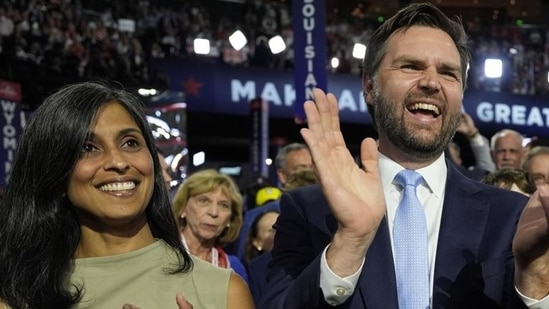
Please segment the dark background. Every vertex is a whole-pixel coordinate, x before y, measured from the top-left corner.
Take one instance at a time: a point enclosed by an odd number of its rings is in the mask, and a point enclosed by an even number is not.
[[[188,123],[187,127],[188,145],[191,154],[202,150],[208,152],[207,160],[227,162],[245,163],[249,160],[250,125],[248,116],[238,116],[189,112],[187,116]],[[509,20],[508,16],[519,16],[529,23],[546,24],[549,22],[542,16],[549,16],[549,1],[541,0],[516,0],[513,6],[510,1],[498,0],[445,0],[443,1],[432,1],[448,14],[459,15],[464,19],[491,20],[496,13],[501,20]],[[22,85],[24,107],[29,110],[36,108],[47,94],[63,84],[80,81],[75,79],[69,79],[61,72],[54,72],[37,68],[15,57],[15,51],[9,49],[9,39],[5,39],[0,57],[0,78],[18,82]],[[390,16],[401,7],[413,1],[397,0],[382,1],[340,0],[327,0],[329,14],[339,11],[351,11],[355,14],[370,14],[374,16]],[[269,123],[270,153],[273,158],[280,146],[289,142],[302,141],[299,130],[302,126],[295,124],[293,119],[270,118]],[[349,148],[353,155],[358,155],[360,143],[365,136],[375,137],[375,131],[369,126],[357,124],[342,123],[341,127]],[[149,87],[163,87],[162,80],[153,78],[147,83]],[[165,1],[158,0],[175,6],[184,4],[190,1],[177,0]],[[203,0],[200,4],[229,3],[228,1],[214,0]],[[90,1],[85,4],[101,7],[102,1]],[[465,148],[465,161],[470,162]],[[129,89],[139,86],[128,84]],[[120,1],[127,4],[133,1]],[[275,2],[266,0],[263,2]],[[289,3],[289,1],[277,1]]]

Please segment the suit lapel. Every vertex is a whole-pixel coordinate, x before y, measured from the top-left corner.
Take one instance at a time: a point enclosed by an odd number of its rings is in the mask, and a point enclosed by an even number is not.
[[[387,222],[385,216],[381,222],[375,237],[368,251],[363,270],[358,283],[358,291],[361,297],[354,297],[351,304],[350,308],[373,308],[398,309],[397,301],[396,286],[393,258],[390,239]]]
[[[483,206],[484,202],[473,195],[480,190],[475,184],[456,170],[452,164],[448,164],[448,177],[446,185],[443,209],[437,247],[433,294],[433,308],[439,308],[449,297],[453,282],[466,265],[473,261],[477,255],[488,216],[489,208]]]

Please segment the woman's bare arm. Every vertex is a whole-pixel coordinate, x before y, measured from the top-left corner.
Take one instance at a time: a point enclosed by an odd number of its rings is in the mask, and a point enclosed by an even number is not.
[[[230,279],[229,283],[228,298],[228,304],[227,309],[255,309],[254,304],[252,298],[251,293],[247,284],[239,275],[233,272]]]

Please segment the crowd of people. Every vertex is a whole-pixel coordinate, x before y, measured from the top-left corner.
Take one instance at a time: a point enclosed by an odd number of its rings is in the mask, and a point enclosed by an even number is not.
[[[47,97],[24,128],[0,207],[0,304],[5,308],[180,308],[256,308],[277,309],[338,307],[343,308],[549,308],[546,262],[549,256],[549,147],[535,142],[525,144],[519,131],[504,129],[487,139],[461,109],[471,51],[464,26],[427,2],[408,5],[371,33],[362,76],[366,105],[379,136],[363,140],[358,164],[344,143],[335,96],[315,88],[313,101],[304,102],[308,125],[300,131],[305,143],[291,143],[280,149],[275,160],[278,184],[264,183],[252,193],[238,187],[234,179],[214,169],[196,170],[174,189],[164,171],[168,163],[159,151],[146,118],[143,102],[117,84],[82,82],[65,85]],[[460,147],[452,142],[457,133],[468,139],[477,164],[465,167],[460,160]]]
[[[0,5],[0,71],[4,78],[25,81],[25,76],[34,76],[33,87],[26,87],[27,96],[33,98],[31,90],[46,89],[72,81],[87,80],[100,77],[117,80],[127,85],[143,85],[160,88],[167,87],[163,73],[150,68],[151,59],[170,57],[230,65],[250,66],[284,70],[291,70],[293,66],[292,32],[290,8],[288,2],[266,1],[247,1],[243,3],[224,1],[51,1],[4,1]],[[465,20],[468,32],[473,42],[473,53],[469,88],[529,95],[549,95],[547,72],[549,68],[549,29],[543,25],[516,26],[511,20],[486,21],[477,19]],[[327,12],[327,58],[336,57],[340,59],[339,68],[330,70],[338,73],[360,75],[360,61],[352,57],[351,53],[354,43],[366,43],[380,23],[373,12],[350,10]],[[484,60],[489,57],[498,57],[504,61],[504,76],[498,79],[484,78]],[[288,48],[280,54],[272,55],[266,43],[274,34],[282,34]],[[228,37],[236,29],[243,31],[248,38],[248,44],[238,52],[229,44]],[[211,39],[211,50],[208,56],[197,56],[192,49],[195,37]]]

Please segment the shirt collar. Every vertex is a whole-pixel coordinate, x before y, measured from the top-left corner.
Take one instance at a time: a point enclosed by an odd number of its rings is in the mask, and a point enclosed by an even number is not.
[[[424,179],[427,186],[434,195],[438,197],[441,197],[445,187],[447,174],[447,168],[444,153],[442,153],[439,158],[429,165],[423,168],[416,170],[416,172],[420,173]],[[387,191],[392,184],[397,173],[405,168],[400,165],[386,156],[378,152],[380,175],[384,190]]]

